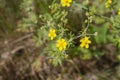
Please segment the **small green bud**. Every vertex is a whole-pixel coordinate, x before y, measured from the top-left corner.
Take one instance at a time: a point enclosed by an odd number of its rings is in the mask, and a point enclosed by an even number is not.
[[[98,34],[98,32],[96,32],[95,31],[94,36],[97,36]]]

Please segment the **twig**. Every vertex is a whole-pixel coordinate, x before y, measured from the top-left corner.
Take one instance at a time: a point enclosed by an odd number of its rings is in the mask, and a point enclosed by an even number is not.
[[[6,58],[10,57],[11,54],[14,54],[21,49],[24,49],[26,47],[22,46],[17,46],[19,47],[12,49],[14,50],[4,52],[2,53],[1,58],[7,59]]]
[[[81,35],[74,37],[72,40],[80,38],[87,30],[89,26],[89,21],[87,25],[87,26]]]
[[[10,47],[10,45],[13,45],[23,40],[28,38],[27,38],[32,37],[33,33],[31,33],[24,36],[15,40],[15,41],[12,42],[9,42],[10,44],[9,44],[9,47],[7,46],[8,49],[9,49],[7,52],[4,52],[4,53],[11,53],[12,54],[12,53],[15,53],[15,50],[13,50],[11,51],[9,48]],[[3,53],[3,51],[0,51],[0,53]],[[16,49],[21,47],[17,47]],[[3,49],[7,47],[5,47]],[[9,52],[8,52],[9,51]]]
[[[10,44],[14,44],[23,40],[27,38],[32,37],[33,33],[29,33],[31,34],[28,34],[22,37],[17,39]]]
[[[110,8],[112,9],[112,15],[114,18],[116,14],[115,13],[114,7]]]

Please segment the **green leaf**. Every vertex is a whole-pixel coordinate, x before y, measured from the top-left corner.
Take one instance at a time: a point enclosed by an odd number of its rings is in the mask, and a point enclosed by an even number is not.
[[[94,37],[94,38],[96,42],[96,43],[100,44],[101,43],[106,43],[107,35],[107,27],[106,26],[98,27],[94,27],[96,26],[92,27],[92,29],[94,32],[98,32],[98,35]]]
[[[85,6],[81,4],[74,1],[73,2],[74,5],[79,7],[80,8],[87,10],[88,8]]]

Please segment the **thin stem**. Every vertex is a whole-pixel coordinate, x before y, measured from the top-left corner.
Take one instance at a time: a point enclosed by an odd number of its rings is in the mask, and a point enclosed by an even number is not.
[[[87,26],[83,32],[82,35],[85,34],[88,29],[89,25],[89,21],[87,25]]]
[[[103,16],[99,14],[95,14],[95,16],[97,16],[101,18],[105,19],[109,21],[111,21],[110,18],[109,18],[105,16]]]
[[[116,14],[115,13],[114,7],[111,7],[112,11],[112,15],[114,18]]]
[[[86,34],[88,36],[93,35],[95,34]]]
[[[85,34],[88,29],[89,25],[89,21],[87,25],[87,26],[81,35],[75,37],[74,39],[80,38],[81,36]]]

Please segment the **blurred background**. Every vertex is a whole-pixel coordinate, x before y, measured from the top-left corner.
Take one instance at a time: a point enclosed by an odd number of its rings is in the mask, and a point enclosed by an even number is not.
[[[93,33],[97,32],[98,36],[91,36],[91,38],[92,44],[91,44],[89,49],[79,48],[79,39],[75,40],[74,43],[74,47],[71,47],[67,53],[70,53],[67,55],[69,55],[68,59],[62,62],[62,65],[54,66],[51,64],[51,60],[48,60],[47,55],[48,54],[43,54],[43,51],[46,46],[47,42],[43,37],[39,39],[35,37],[39,34],[41,33],[36,33],[38,29],[42,26],[44,22],[39,18],[40,14],[50,13],[49,7],[48,7],[52,2],[54,0],[0,0],[0,80],[120,80],[120,63],[119,65],[120,59],[120,35],[119,31],[120,27],[120,16],[117,15],[117,11],[120,6],[119,4],[120,2],[119,0],[115,0],[113,4],[111,9],[106,9],[105,6],[105,0],[74,0],[74,1],[70,8],[65,9],[69,11],[67,16],[68,20],[67,29],[74,34],[77,35],[79,31],[83,29],[84,28],[83,23],[85,20],[87,16],[86,15],[86,7],[90,11],[95,13],[96,14],[92,15],[93,21],[90,25],[89,30],[88,28],[88,33]],[[55,0],[58,1],[59,3],[59,0]]]

